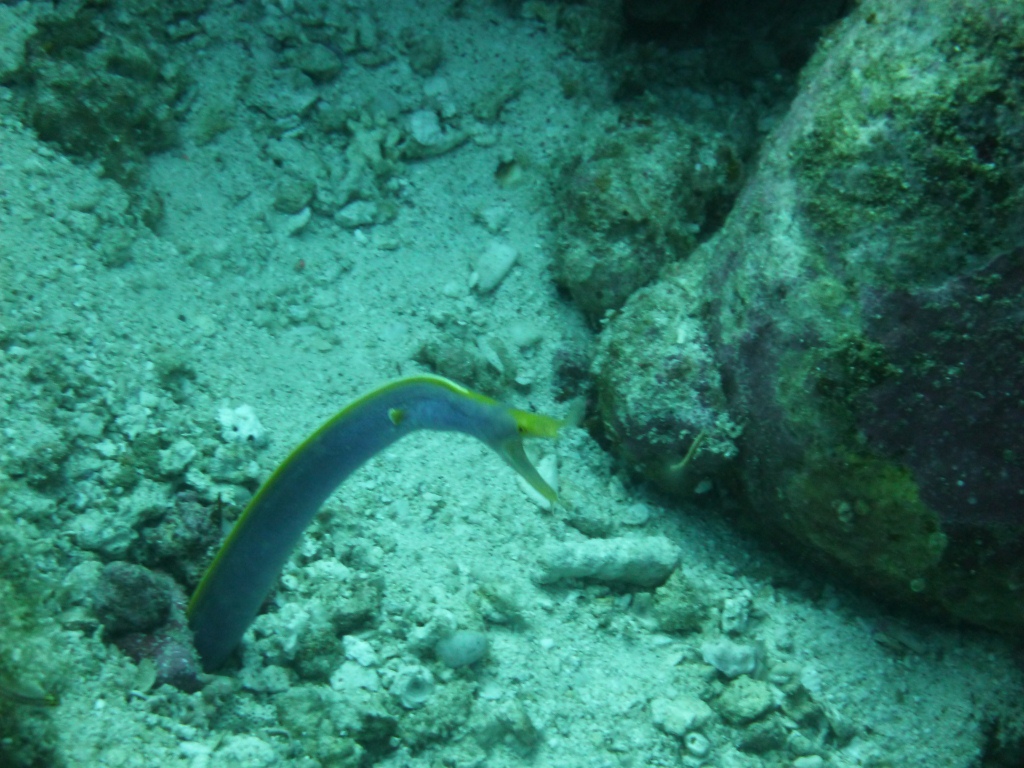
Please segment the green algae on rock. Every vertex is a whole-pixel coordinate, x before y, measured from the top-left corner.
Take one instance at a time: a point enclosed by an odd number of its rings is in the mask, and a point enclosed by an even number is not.
[[[1021,554],[1024,545],[1024,430],[1024,366],[1019,355],[1024,283],[1024,184],[1024,59],[1024,9],[1012,2],[916,4],[897,15],[885,2],[867,2],[833,30],[805,72],[800,94],[767,142],[758,169],[720,233],[685,260],[664,270],[661,282],[636,294],[608,328],[597,367],[603,419],[621,451],[671,491],[691,490],[666,474],[691,439],[722,418],[743,426],[735,461],[707,465],[708,449],[698,450],[692,468],[737,492],[757,522],[784,532],[807,556],[843,570],[883,593],[991,627],[1013,631],[1024,625]]]
[[[568,161],[558,182],[560,211],[555,260],[556,276],[591,320],[597,322],[607,310],[619,309],[632,292],[656,278],[661,267],[692,252],[725,199],[733,199],[742,177],[742,166],[737,150],[724,135],[705,127],[659,118],[646,125],[621,125],[610,137],[600,137],[589,151]]]

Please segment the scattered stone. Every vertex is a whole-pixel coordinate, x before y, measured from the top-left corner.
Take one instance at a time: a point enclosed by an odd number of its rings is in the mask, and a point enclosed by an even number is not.
[[[636,526],[645,526],[651,517],[651,508],[646,504],[642,502],[637,502],[628,506],[621,516],[620,521],[623,525]]]
[[[280,762],[280,758],[272,745],[256,736],[245,734],[228,736],[210,757],[208,763],[229,768],[267,768]]]
[[[378,207],[375,202],[367,200],[356,200],[347,204],[334,214],[334,220],[337,224],[347,229],[354,229],[358,227],[371,225],[377,222]]]
[[[456,739],[455,733],[463,733],[475,704],[476,682],[462,679],[454,679],[438,687],[431,697],[428,705],[405,713],[398,719],[396,737],[401,743],[403,748],[407,748],[414,754],[422,753],[423,749],[431,744],[450,743]]]
[[[788,734],[785,745],[788,752],[796,756],[809,756],[815,754],[817,747],[814,740],[810,738],[802,732],[798,730],[794,730]],[[787,717],[792,716],[788,710],[785,713]]]
[[[198,454],[198,449],[188,440],[182,438],[177,440],[167,449],[159,451],[159,470],[164,476],[175,477],[182,474]]]
[[[105,558],[117,558],[126,556],[128,550],[137,537],[137,533],[126,520],[110,517],[95,509],[90,509],[75,517],[71,524],[71,531],[78,546],[85,550],[95,552]]]
[[[721,623],[722,631],[728,634],[739,634],[745,631],[749,622],[750,611],[752,603],[752,596],[749,590],[744,590],[739,594],[724,600],[721,616]]]
[[[378,665],[378,657],[372,645],[363,639],[351,635],[347,635],[343,638],[342,643],[346,658],[359,664],[364,667],[371,667]]]
[[[443,136],[443,132],[438,114],[434,110],[428,109],[421,109],[412,113],[409,118],[409,128],[412,139],[423,146],[430,146],[439,142]]]
[[[674,699],[657,698],[652,701],[650,707],[652,721],[655,726],[664,732],[673,736],[682,737],[691,732],[702,728],[713,719],[714,713],[710,706],[701,699],[691,696],[682,696]]]
[[[292,237],[302,232],[312,219],[312,210],[307,206],[297,213],[286,217],[279,230],[284,237]]]
[[[89,438],[99,438],[102,434],[106,426],[106,422],[100,415],[93,413],[82,413],[79,417],[75,419],[73,427],[75,434],[80,437]]]
[[[294,214],[301,212],[312,201],[316,188],[315,182],[309,179],[289,174],[279,180],[275,191],[274,208],[281,213]]]
[[[665,584],[656,590],[652,615],[656,622],[660,631],[664,632],[682,634],[698,631],[707,614],[707,609],[699,589],[678,570]]]
[[[507,228],[511,214],[510,210],[507,206],[499,204],[493,204],[477,210],[474,214],[474,218],[488,230],[492,234],[498,234]]]
[[[94,603],[95,613],[110,635],[132,632],[148,632],[158,627],[167,620],[171,606],[171,597],[169,580],[141,566],[123,561],[115,561],[104,566],[99,576]]]
[[[374,692],[380,690],[380,677],[375,669],[365,667],[354,661],[345,661],[329,676],[329,683],[332,689],[339,691],[360,689]]]
[[[751,673],[755,670],[757,663],[757,649],[753,646],[739,644],[725,638],[720,638],[703,644],[701,650],[702,656],[705,662],[713,666],[728,677],[732,678]]]
[[[488,651],[488,638],[483,632],[472,630],[459,630],[443,638],[435,646],[435,652],[439,660],[447,666],[453,669],[470,665],[484,658]]]
[[[295,65],[304,73],[316,82],[321,83],[334,79],[340,72],[342,68],[342,59],[330,49],[322,44],[315,43],[302,46],[297,52],[294,61]]]
[[[438,156],[454,149],[468,140],[468,134],[461,130],[443,126],[436,111],[429,109],[421,109],[411,114],[409,120],[409,139],[403,146],[402,151],[405,156],[412,159],[418,159]]]
[[[565,579],[580,578],[649,588],[661,585],[669,578],[680,562],[681,552],[668,538],[661,536],[645,537],[622,537],[550,544],[542,550],[540,559],[541,571],[539,578],[540,583],[551,583]]]
[[[763,754],[784,748],[789,734],[786,728],[778,715],[773,715],[762,721],[754,722],[743,731],[737,746],[744,752],[759,754]]]
[[[477,257],[470,280],[471,286],[481,293],[489,293],[498,287],[505,278],[517,261],[518,253],[514,247],[505,243],[494,241],[488,245],[486,250]]]
[[[457,627],[457,619],[451,611],[439,608],[434,610],[433,614],[426,623],[415,627],[409,633],[407,639],[408,645],[411,650],[418,653],[422,653],[436,646],[441,639],[453,635]]]
[[[540,343],[544,336],[543,332],[540,327],[532,323],[525,321],[517,321],[509,325],[506,332],[510,341],[517,347],[522,350],[529,349],[535,347]]]
[[[286,68],[268,72],[260,72],[249,82],[244,99],[247,105],[274,120],[287,120],[291,121],[306,115],[314,108],[320,97],[319,90],[310,78],[299,70],[292,68]]]
[[[486,750],[503,741],[514,749],[517,754],[524,756],[530,753],[536,746],[540,738],[540,734],[522,703],[516,699],[508,699],[482,708],[473,725],[473,733],[478,744]]]
[[[524,85],[522,77],[516,73],[509,73],[510,76],[495,81],[492,87],[480,94],[472,106],[473,115],[479,120],[485,123],[492,123],[498,119],[506,104],[517,97],[522,93]]]
[[[401,33],[399,39],[410,66],[417,74],[425,77],[433,74],[438,68],[444,59],[443,44],[439,36],[424,29],[406,27]]]
[[[724,719],[733,724],[744,724],[754,721],[775,707],[775,699],[771,686],[762,681],[754,680],[744,674],[730,683],[715,703],[715,708]]]

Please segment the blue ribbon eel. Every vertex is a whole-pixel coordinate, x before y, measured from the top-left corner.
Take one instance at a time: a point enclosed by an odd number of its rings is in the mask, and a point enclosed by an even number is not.
[[[454,431],[471,435],[489,446],[545,498],[554,503],[558,496],[527,458],[521,439],[532,437],[554,438],[565,421],[515,409],[436,375],[417,375],[393,381],[363,395],[336,414],[293,450],[259,489],[233,527],[200,582],[188,605],[187,616],[204,670],[213,671],[226,661],[259,611],[296,544],[326,499],[357,468],[394,442],[417,430]]]

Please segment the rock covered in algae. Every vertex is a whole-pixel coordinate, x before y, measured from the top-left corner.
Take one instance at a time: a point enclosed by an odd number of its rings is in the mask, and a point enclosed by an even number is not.
[[[593,321],[598,321],[607,310],[619,309],[632,292],[654,279],[663,266],[690,253],[713,222],[717,226],[719,212],[735,194],[743,173],[737,150],[723,134],[710,128],[662,118],[646,126],[621,125],[611,136],[602,136],[591,148],[570,159],[562,170],[558,185],[560,209],[555,256],[556,277]]]
[[[1024,557],[1024,369],[1021,294],[1024,289],[1024,61],[1024,7],[1012,1],[914,4],[897,14],[881,0],[863,3],[829,34],[805,72],[800,92],[767,141],[757,170],[721,231],[686,261],[666,269],[660,282],[635,294],[606,332],[597,366],[603,419],[622,452],[670,490],[688,492],[699,479],[710,478],[742,500],[759,523],[783,531],[804,551],[885,593],[988,626],[1013,630],[1024,626]],[[704,443],[685,461],[690,445],[702,435]]]
[[[100,573],[94,598],[94,610],[109,634],[115,635],[127,632],[148,632],[158,627],[167,620],[171,607],[171,591],[168,579],[142,566],[122,561],[115,561],[105,565]]]

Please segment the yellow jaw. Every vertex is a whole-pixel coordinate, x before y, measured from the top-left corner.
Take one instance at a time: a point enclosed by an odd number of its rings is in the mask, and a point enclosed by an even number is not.
[[[564,421],[540,414],[523,411],[516,409],[508,409],[516,422],[519,435],[523,437],[534,438],[556,438],[559,429],[567,425]]]

